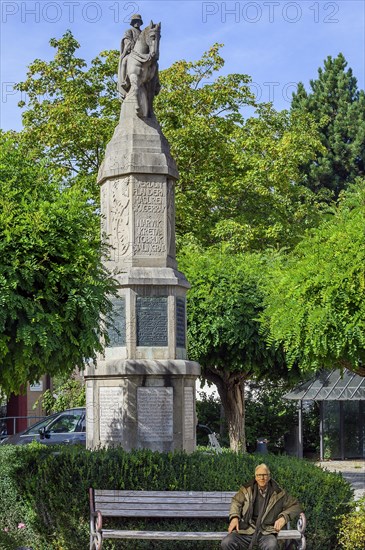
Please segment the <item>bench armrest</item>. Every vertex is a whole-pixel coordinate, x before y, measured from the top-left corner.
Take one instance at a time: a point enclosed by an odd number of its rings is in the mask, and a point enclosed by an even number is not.
[[[304,513],[302,512],[299,517],[297,524],[297,528],[300,533],[302,534],[305,532],[306,526],[306,517]]]
[[[94,492],[91,487],[89,491],[90,515],[90,550],[102,550],[102,515],[99,510],[95,510],[94,497]]]

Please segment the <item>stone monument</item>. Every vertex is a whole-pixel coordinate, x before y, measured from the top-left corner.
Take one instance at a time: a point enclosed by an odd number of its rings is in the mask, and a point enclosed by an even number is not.
[[[160,88],[158,72],[160,25],[151,23],[141,32],[142,19],[140,15],[133,15],[130,28],[122,39],[118,78],[118,91],[122,100],[120,121],[106,149],[105,158],[98,175],[98,181],[101,187],[102,230],[110,245],[110,255],[103,260],[118,282],[118,297],[113,299],[113,327],[109,332],[110,343],[94,365],[88,365],[86,373],[87,427],[87,447],[92,449],[101,446],[121,445],[124,449],[145,448],[161,451],[184,450],[191,452],[195,447],[195,382],[200,373],[200,364],[188,360],[186,350],[186,295],[189,285],[183,274],[177,270],[175,254],[174,187],[178,172],[167,143],[153,112],[153,100]]]

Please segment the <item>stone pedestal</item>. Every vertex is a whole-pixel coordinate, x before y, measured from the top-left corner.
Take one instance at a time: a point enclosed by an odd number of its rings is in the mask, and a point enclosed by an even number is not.
[[[195,447],[195,381],[198,373],[196,363],[180,360],[171,361],[165,360],[157,361],[125,360],[118,359],[98,364],[94,372],[90,369],[86,385],[87,403],[87,447],[92,448],[99,446],[122,445],[125,450],[136,448],[147,448],[160,451],[172,451],[176,449],[183,449],[191,453]]]
[[[174,186],[178,173],[167,143],[155,118],[142,119],[137,116],[135,106],[126,100],[122,106],[120,121],[108,146],[98,177],[101,189],[102,233],[111,246],[109,254],[103,261],[119,283],[118,296],[113,298],[113,326],[109,327],[109,344],[95,366],[89,365],[86,372],[87,414],[87,446],[92,449],[101,446],[122,445],[124,449],[145,448],[161,451],[184,450],[191,452],[195,447],[195,382],[200,373],[200,365],[188,360],[186,352],[186,295],[189,285],[183,274],[177,270],[175,254],[175,221]]]

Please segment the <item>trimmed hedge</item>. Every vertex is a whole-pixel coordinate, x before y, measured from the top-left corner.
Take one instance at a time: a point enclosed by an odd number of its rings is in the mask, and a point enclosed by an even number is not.
[[[89,529],[88,488],[147,490],[237,490],[241,484],[252,478],[255,466],[264,460],[271,469],[272,477],[302,503],[308,520],[307,537],[309,550],[329,549],[334,550],[337,546],[338,516],[349,511],[352,498],[352,489],[340,474],[328,472],[304,461],[288,457],[236,454],[226,451],[219,455],[199,452],[188,455],[184,453],[160,453],[143,450],[127,453],[120,449],[101,450],[90,452],[78,447],[62,447],[52,448],[34,444],[26,446],[0,446],[0,508],[2,512],[2,525],[9,531],[0,533],[0,548],[13,549],[21,545],[31,546],[36,550],[78,550],[88,547]],[[107,541],[104,548],[115,549],[157,548],[161,550],[172,547],[170,542]],[[225,530],[228,523],[193,520],[168,522],[169,528],[182,530],[193,528],[202,529],[207,528]],[[219,543],[205,542],[174,542],[174,549],[197,548],[201,550],[219,548]],[[137,528],[144,528],[144,520],[134,520],[133,525]],[[160,522],[152,521],[156,528],[162,527]],[[19,524],[25,524],[26,528],[18,528]]]

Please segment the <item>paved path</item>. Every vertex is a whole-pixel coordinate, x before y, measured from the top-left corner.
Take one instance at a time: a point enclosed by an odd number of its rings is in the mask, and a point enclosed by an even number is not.
[[[356,500],[365,495],[365,460],[359,459],[360,460],[328,461],[318,462],[316,465],[328,470],[331,471],[341,472],[343,476],[354,488],[354,495]]]

